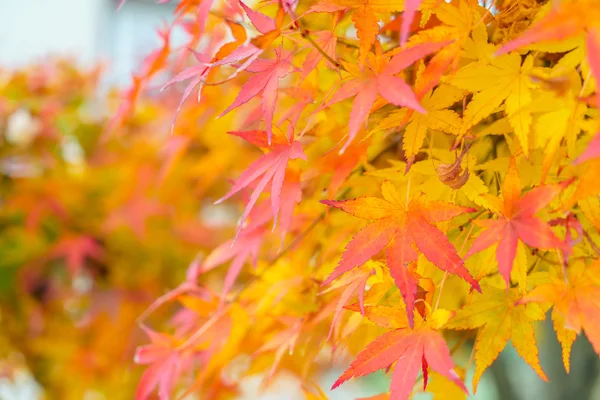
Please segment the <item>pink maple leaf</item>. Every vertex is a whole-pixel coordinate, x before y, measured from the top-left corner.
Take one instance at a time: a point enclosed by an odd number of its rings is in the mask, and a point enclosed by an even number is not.
[[[403,45],[407,42],[409,32],[414,16],[420,5],[422,0],[406,0],[404,6],[404,12],[402,16],[402,22],[400,34],[401,38],[401,45]]]
[[[422,113],[426,113],[411,88],[401,77],[396,76],[401,71],[423,57],[440,49],[450,42],[420,44],[410,48],[404,49],[397,54],[384,66],[371,64],[360,76],[345,82],[333,96],[328,103],[323,106],[319,110],[346,99],[354,97],[349,123],[348,140],[339,153],[343,153],[356,136],[362,125],[366,123],[371,109],[378,95],[394,105],[407,107]]]
[[[168,214],[168,207],[154,199],[148,198],[141,196],[135,196],[121,207],[113,211],[108,217],[104,224],[104,228],[111,231],[121,226],[127,226],[140,238],[144,237],[146,233],[146,225],[147,221],[150,217]]]
[[[221,302],[222,307],[226,295],[228,294],[246,262],[250,262],[255,266],[258,258],[258,253],[264,237],[267,232],[266,224],[271,217],[270,209],[265,205],[258,207],[251,214],[251,222],[247,226],[243,227],[237,236],[237,240],[229,240],[216,247],[207,257],[198,269],[197,274],[205,273],[225,263],[230,262],[225,278],[222,289]]]
[[[232,110],[246,103],[255,97],[261,95],[263,115],[265,119],[268,143],[271,143],[273,133],[272,129],[274,112],[277,98],[277,93],[279,86],[279,80],[295,70],[291,62],[292,54],[283,52],[278,50],[276,60],[258,59],[248,66],[247,70],[255,74],[243,85],[241,90],[232,104],[218,116],[223,116]]]
[[[344,307],[350,298],[355,293],[357,293],[360,311],[364,316],[364,295],[367,281],[370,276],[375,274],[375,270],[368,271],[361,269],[352,271],[344,277],[333,284],[327,289],[320,293],[321,295],[338,288],[345,287],[338,300],[328,335],[327,339],[328,341],[333,332],[339,330],[339,318]]]
[[[303,151],[302,146],[298,141],[294,140],[288,143],[275,142],[267,147],[272,151],[262,156],[248,167],[235,182],[233,186],[227,194],[215,202],[216,205],[229,198],[256,181],[256,185],[250,196],[243,213],[234,241],[237,239],[245,222],[256,203],[261,193],[266,189],[268,184],[271,183],[271,208],[276,226],[277,218],[282,210],[288,216],[289,210],[285,204],[283,210],[281,200],[288,163],[290,160],[299,159],[306,160],[306,156]],[[259,143],[255,133],[251,138],[245,139],[254,144]]]
[[[310,34],[314,36],[315,41],[324,52],[335,61],[336,57],[335,49],[336,49],[337,38],[333,31],[324,30],[322,31],[317,31]],[[321,52],[317,51],[315,48],[311,47],[311,51],[307,55],[302,67],[302,71],[301,80],[305,78],[316,68],[320,61],[324,58]],[[332,69],[337,69],[336,66],[327,61],[327,66]]]
[[[75,274],[81,270],[84,267],[86,258],[101,260],[103,255],[103,250],[93,238],[83,235],[69,235],[62,238],[55,244],[51,247],[49,256],[52,258],[64,258],[67,266],[71,274]]]
[[[189,357],[184,355],[176,351],[176,340],[174,337],[154,331],[142,325],[142,327],[152,342],[150,344],[138,347],[134,357],[135,364],[149,365],[140,380],[135,398],[137,400],[144,400],[148,398],[155,388],[158,388],[158,395],[160,400],[168,400],[178,377],[186,368],[187,364],[191,361]]]

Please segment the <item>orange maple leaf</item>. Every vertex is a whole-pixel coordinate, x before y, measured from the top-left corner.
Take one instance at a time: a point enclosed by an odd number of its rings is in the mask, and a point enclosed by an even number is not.
[[[581,262],[575,264],[568,269],[568,279],[556,278],[549,283],[539,285],[535,288],[522,299],[520,303],[540,302],[553,304],[552,317],[554,327],[563,350],[563,362],[568,373],[570,366],[570,348],[576,337],[583,329],[588,339],[596,352],[600,355],[600,326],[598,319],[600,312],[600,261],[596,260],[593,264],[587,267]]]
[[[328,284],[346,272],[363,264],[385,248],[388,268],[405,301],[410,324],[413,325],[414,303],[417,290],[418,277],[406,266],[416,261],[418,256],[417,249],[428,259],[441,269],[457,275],[471,284],[473,288],[480,290],[478,282],[472,277],[446,236],[436,227],[435,223],[448,220],[464,213],[475,211],[474,209],[437,201],[427,201],[418,195],[409,202],[405,202],[390,182],[384,182],[382,186],[383,198],[365,197],[342,201],[321,200],[322,203],[338,208],[356,217],[374,221],[359,231],[349,243],[338,265],[323,284]]]

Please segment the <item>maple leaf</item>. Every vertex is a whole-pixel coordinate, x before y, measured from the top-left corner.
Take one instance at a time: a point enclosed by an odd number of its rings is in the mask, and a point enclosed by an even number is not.
[[[506,290],[493,287],[486,287],[482,294],[474,294],[467,305],[457,311],[445,327],[449,329],[473,329],[480,328],[475,343],[475,372],[473,380],[474,392],[484,371],[493,363],[510,339],[516,351],[536,372],[543,380],[548,380],[540,365],[532,321],[541,321],[545,319],[545,311],[536,304],[522,305],[516,304],[521,297],[518,289],[510,289]]]
[[[201,64],[211,68],[226,65],[230,65],[242,62],[240,65],[236,65],[236,69],[234,73],[229,76],[226,80],[231,80],[241,72],[247,70],[256,60],[280,34],[280,30],[282,26],[284,18],[283,8],[279,7],[275,20],[246,6],[243,2],[239,1],[239,5],[244,11],[253,25],[262,35],[251,40],[250,43],[244,44],[246,40],[246,33],[244,27],[234,28],[234,24],[229,23],[236,42],[224,44],[211,62],[202,61]],[[260,86],[264,89],[263,82],[255,82]],[[280,51],[275,50],[279,60]],[[255,93],[253,97],[260,93]]]
[[[587,55],[590,66],[596,82],[600,82],[600,59],[597,52],[600,47],[600,13],[594,1],[579,1],[577,2],[562,2],[560,7],[553,8],[546,16],[536,22],[524,33],[517,38],[503,45],[496,54],[500,55],[537,42],[556,41],[561,41],[579,34],[586,32]],[[596,93],[597,106],[600,106],[600,92]]]
[[[406,267],[416,261],[418,256],[417,249],[428,259],[441,269],[457,275],[479,290],[479,285],[463,264],[454,247],[443,233],[436,227],[435,223],[448,220],[465,213],[474,211],[474,209],[436,201],[429,202],[418,196],[406,203],[391,183],[386,181],[382,185],[383,198],[365,197],[342,201],[321,200],[322,203],[338,208],[356,217],[374,221],[359,231],[348,244],[339,263],[322,285],[328,284],[346,272],[363,264],[385,248],[387,262],[390,273],[403,296],[412,326],[415,295],[417,290],[417,276]]]
[[[277,99],[277,92],[279,80],[295,70],[291,62],[292,53],[286,54],[278,50],[276,60],[271,60],[261,59],[254,61],[251,65],[247,67],[247,70],[255,74],[243,85],[241,90],[232,104],[218,116],[220,117],[228,113],[232,110],[246,103],[256,96],[261,95],[263,115],[265,119],[267,135],[269,144],[271,143],[273,132],[272,128],[273,122],[273,116]]]
[[[464,123],[461,134],[457,140],[461,139],[469,129],[493,112],[504,102],[509,122],[518,138],[525,155],[529,155],[529,138],[532,120],[531,113],[523,110],[526,105],[531,102],[531,95],[529,74],[533,66],[533,58],[528,56],[521,65],[521,57],[514,52],[491,60],[488,65],[482,62],[469,64],[456,72],[450,79],[451,84],[465,90],[475,93],[468,104],[463,116]]]
[[[158,389],[158,395],[161,400],[168,400],[176,382],[177,378],[186,367],[188,360],[175,350],[177,341],[171,336],[154,331],[142,325],[142,327],[152,342],[148,345],[140,346],[136,351],[134,359],[135,363],[149,366],[141,377],[135,397],[136,400],[144,400],[148,398],[156,386]]]
[[[282,190],[286,176],[287,167],[290,160],[299,159],[306,160],[306,156],[303,151],[302,146],[299,141],[293,141],[286,143],[279,141],[271,143],[271,139],[269,137],[267,146],[271,151],[261,157],[253,163],[241,174],[227,194],[215,202],[216,205],[229,198],[254,182],[258,181],[243,212],[234,241],[239,234],[246,220],[257,201],[260,195],[270,182],[271,184],[271,209],[276,222],[282,206],[281,196]],[[264,131],[253,132],[243,137],[254,144],[260,143],[259,137],[263,135]],[[293,205],[298,195],[285,199],[284,205],[284,209],[288,214],[292,211],[285,205],[291,202]]]
[[[245,263],[249,261],[254,265],[256,264],[260,247],[263,242],[264,236],[267,231],[266,224],[272,216],[267,206],[256,207],[250,215],[251,223],[243,227],[240,231],[235,241],[229,240],[216,247],[207,257],[201,265],[197,272],[198,274],[207,272],[224,263],[231,261],[224,280],[222,290],[221,301],[220,305],[223,305],[226,296],[229,292]]]
[[[330,172],[333,174],[328,187],[328,198],[332,199],[348,177],[357,166],[361,159],[365,157],[369,142],[368,140],[357,142],[353,142],[341,156],[335,148],[321,157],[318,167],[321,173],[326,172]]]
[[[336,60],[336,48],[337,38],[333,31],[324,30],[320,31],[311,32],[311,35],[314,35],[314,40],[317,44],[331,59]],[[322,59],[324,58],[322,53],[312,46],[310,51],[307,55],[303,64],[302,69],[301,80],[305,79],[317,66]],[[332,69],[336,69],[336,66],[331,64],[329,60],[327,60],[327,66]]]
[[[565,149],[570,155],[574,155],[575,149],[575,144],[581,131],[586,131],[590,132],[594,131],[596,127],[587,126],[588,113],[587,106],[581,103],[576,100],[576,93],[571,93],[565,96],[547,95],[537,99],[537,107],[546,109],[548,111],[537,117],[533,125],[535,145],[538,148],[543,148],[544,157],[542,163],[542,183],[546,180],[557,154]]]
[[[328,341],[336,327],[342,310],[352,295],[356,292],[358,297],[359,305],[362,314],[364,314],[364,294],[367,281],[370,276],[375,274],[374,270],[369,271],[359,270],[354,270],[355,274],[346,273],[346,279],[341,279],[333,285],[320,293],[321,295],[338,288],[345,287],[339,298],[332,321],[327,339]]]
[[[383,334],[367,345],[365,349],[359,353],[348,369],[336,380],[332,387],[333,390],[349,379],[366,375],[383,368],[388,368],[397,361],[391,380],[390,387],[391,391],[390,400],[397,400],[407,399],[411,393],[419,371],[422,368],[424,380],[424,389],[427,385],[427,376],[429,368],[448,378],[461,388],[464,392],[469,393],[454,369],[454,363],[451,357],[445,341],[440,333],[434,328],[435,324],[429,323],[424,323],[416,329],[401,328]]]
[[[199,53],[195,51],[190,51],[199,63],[183,70],[166,83],[161,90],[163,90],[172,85],[186,80],[191,79],[185,88],[181,98],[177,109],[174,114],[172,128],[175,124],[178,115],[184,103],[196,86],[199,86],[197,94],[197,100],[199,103],[204,84],[212,70],[207,64],[215,63],[231,54],[238,48],[244,44],[247,38],[246,31],[242,25],[226,20],[234,40],[221,46],[212,59],[203,53]]]
[[[287,325],[286,329],[280,331],[274,335],[271,339],[266,341],[256,352],[258,354],[266,352],[275,351],[274,360],[267,376],[268,380],[272,378],[286,351],[292,354],[305,323],[302,319],[288,318],[282,321]]]
[[[550,226],[534,215],[540,211],[562,192],[570,182],[565,182],[561,184],[539,186],[521,196],[522,189],[515,161],[511,159],[509,169],[502,186],[503,203],[496,206],[500,213],[498,220],[481,220],[474,222],[485,229],[474,241],[465,258],[498,243],[496,254],[499,271],[508,286],[510,283],[510,276],[519,240],[531,247],[542,249],[562,248],[563,244],[554,234]]]
[[[568,373],[570,366],[570,349],[577,335],[583,330],[596,353],[600,355],[600,325],[597,320],[600,313],[600,305],[597,301],[600,297],[600,262],[596,261],[587,267],[581,262],[574,263],[568,270],[568,280],[561,277],[555,277],[548,283],[544,283],[539,285],[521,299],[521,303],[528,304],[535,302],[553,304],[552,317],[554,327],[563,350],[563,362]]]
[[[349,122],[348,140],[340,152],[344,152],[358,133],[362,125],[366,122],[371,109],[377,98],[378,94],[390,103],[399,106],[407,107],[422,113],[426,113],[408,84],[401,78],[396,75],[419,59],[446,46],[450,42],[428,43],[403,50],[391,58],[388,62],[384,62],[380,56],[369,57],[368,66],[364,71],[359,71],[347,65],[355,77],[345,82],[325,105],[321,109],[354,96]]]
[[[253,39],[252,44],[261,49],[265,49],[281,34],[281,30],[285,14],[284,13],[284,8],[280,6],[278,9],[275,19],[273,19],[261,13],[254,10],[247,6],[240,0],[240,5],[244,10],[254,26],[262,35]]]
[[[164,215],[168,214],[169,209],[166,205],[157,200],[139,195],[135,195],[122,206],[113,210],[107,217],[104,224],[104,229],[110,232],[121,226],[129,226],[138,238],[143,238],[146,234],[146,225],[147,221],[150,217]]]
[[[439,81],[449,67],[456,69],[463,49],[470,40],[471,33],[481,41],[484,39],[487,43],[486,25],[481,23],[483,19],[479,12],[465,1],[461,0],[457,3],[436,2],[435,7],[431,10],[442,23],[430,29],[423,30],[410,37],[406,46],[411,47],[433,42],[452,41],[450,44],[432,56],[424,70],[419,80],[415,83],[414,90],[419,99],[432,89]],[[391,55],[401,51],[402,47],[390,51]]]
[[[377,34],[379,30],[378,19],[373,10],[370,6],[367,5],[360,7],[353,13],[352,17],[357,33],[359,40],[359,61],[360,65],[364,64],[368,54],[377,37]]]
[[[449,85],[442,84],[433,91],[429,93],[422,99],[421,103],[427,112],[426,114],[416,114],[409,116],[407,110],[401,110],[394,112],[382,120],[378,127],[381,129],[392,129],[402,125],[408,121],[403,134],[403,143],[402,147],[407,159],[407,171],[413,163],[415,157],[421,149],[424,140],[428,131],[433,130],[458,135],[462,122],[460,117],[455,111],[446,109],[464,97],[463,92]]]
[[[401,46],[405,44],[408,38],[409,31],[413,21],[416,12],[421,4],[422,0],[406,0],[404,3],[404,12],[402,15],[402,22],[400,32],[400,40]]]
[[[147,79],[149,79],[161,70],[163,69],[170,53],[170,42],[171,28],[167,26],[158,30],[158,34],[162,42],[162,46],[152,52],[142,61],[141,70],[141,75]]]
[[[54,244],[50,250],[50,257],[55,258],[64,258],[70,273],[74,275],[80,271],[84,267],[86,258],[90,258],[96,260],[102,260],[104,253],[102,247],[91,237],[84,235],[65,235],[58,242]]]

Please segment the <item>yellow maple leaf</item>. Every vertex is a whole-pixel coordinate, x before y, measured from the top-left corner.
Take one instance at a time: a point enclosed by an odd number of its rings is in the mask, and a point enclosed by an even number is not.
[[[414,113],[404,132],[403,139],[403,149],[408,160],[412,162],[422,146],[428,130],[436,130],[447,133],[458,135],[461,124],[461,118],[455,111],[446,109],[461,99],[465,95],[462,91],[449,85],[441,85],[433,91],[428,93],[421,101],[422,106],[427,110],[427,114],[418,114]],[[401,109],[391,114],[383,120],[380,125],[380,129],[390,129],[401,125],[407,119],[408,109]]]
[[[529,154],[529,137],[531,129],[532,118],[531,113],[523,109],[531,102],[532,95],[531,90],[532,83],[529,77],[533,64],[533,58],[528,56],[521,65],[521,57],[516,53],[511,53],[491,60],[488,64],[484,62],[477,62],[469,64],[461,69],[448,80],[451,84],[474,93],[472,100],[468,104],[463,117],[463,125],[460,138],[473,126],[494,112],[504,103],[509,122],[517,137],[526,156]]]
[[[427,392],[433,394],[433,400],[463,400],[467,398],[467,395],[457,386],[450,380],[442,375],[435,372],[430,374],[430,382],[427,388]],[[464,375],[464,372],[457,368],[455,368],[461,379]]]
[[[517,301],[521,298],[519,290],[513,289],[506,291],[500,288],[486,287],[481,295],[475,293],[471,298],[471,302],[461,309],[456,311],[454,318],[447,323],[446,328],[451,329],[471,329],[480,328],[475,344],[475,372],[473,380],[474,392],[483,373],[493,362],[505,347],[509,338],[517,352],[535,371],[542,379],[548,380],[540,365],[537,346],[532,321],[540,321],[545,319],[545,312],[538,304],[516,305]]]

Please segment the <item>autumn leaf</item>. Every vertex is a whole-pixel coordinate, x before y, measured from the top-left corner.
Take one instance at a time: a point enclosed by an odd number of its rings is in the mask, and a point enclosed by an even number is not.
[[[206,258],[198,269],[197,273],[205,273],[227,262],[231,262],[222,285],[221,306],[223,305],[226,297],[234,284],[244,265],[249,262],[256,267],[259,251],[265,235],[268,230],[266,225],[272,217],[269,209],[266,204],[253,209],[249,216],[251,221],[250,223],[241,228],[236,240],[229,240],[216,247]]]
[[[208,78],[212,70],[207,64],[216,62],[231,54],[245,43],[247,37],[246,30],[240,25],[227,20],[227,23],[235,40],[222,45],[212,59],[203,53],[190,51],[198,63],[183,70],[166,83],[161,90],[164,90],[174,84],[190,79],[190,80],[183,93],[173,119],[173,127],[177,117],[182,108],[185,101],[191,94],[194,88],[198,86],[197,99],[199,103],[204,84]]]
[[[530,80],[529,75],[533,65],[533,58],[528,56],[522,64],[520,56],[514,52],[491,60],[488,65],[481,63],[472,63],[459,70],[450,80],[451,84],[474,93],[473,97],[466,107],[463,117],[464,121],[460,138],[473,126],[492,113],[504,102],[509,122],[513,128],[525,155],[529,155],[529,137],[531,129],[532,116],[523,109],[531,102]]]
[[[186,361],[175,349],[177,342],[175,338],[152,330],[143,326],[144,330],[153,343],[137,348],[135,356],[135,363],[143,365],[149,365],[141,379],[135,396],[136,400],[144,400],[150,397],[153,390],[157,387],[159,398],[164,399],[170,398],[178,376],[185,368]]]
[[[272,147],[267,144],[272,151],[262,156],[248,167],[235,182],[233,186],[226,195],[215,202],[215,204],[221,203],[251,184],[256,181],[256,186],[251,195],[242,215],[234,241],[238,237],[245,222],[257,201],[260,195],[266,188],[269,183],[271,183],[271,206],[272,214],[276,220],[282,209],[281,195],[285,180],[288,163],[290,160],[299,159],[307,160],[301,145],[297,140],[287,144],[273,143]],[[290,209],[284,205],[291,201],[292,205],[295,199],[292,196],[284,200],[283,206],[286,211]],[[260,140],[254,138],[254,133],[251,140]],[[272,139],[268,139],[269,144]],[[260,135],[262,132],[256,133]]]
[[[404,12],[402,16],[402,23],[400,33],[400,42],[403,46],[406,43],[411,25],[415,14],[421,4],[422,0],[406,0],[404,7]]]
[[[378,19],[370,6],[367,5],[359,7],[353,14],[352,19],[357,30],[357,35],[360,41],[359,52],[359,61],[362,65],[364,63],[370,50],[376,39],[379,30]]]
[[[261,95],[263,115],[265,119],[268,142],[271,143],[273,132],[272,128],[273,122],[273,116],[277,99],[277,92],[279,80],[295,70],[291,62],[291,55],[279,52],[275,61],[265,60],[257,60],[247,67],[248,71],[256,74],[246,82],[232,104],[218,116],[223,116],[232,110],[246,103],[256,96]]]
[[[532,321],[541,321],[545,319],[545,311],[537,305],[517,305],[520,298],[519,290],[513,289],[505,290],[492,287],[486,287],[482,294],[474,294],[468,304],[456,312],[445,328],[450,329],[479,329],[475,344],[475,374],[472,382],[475,392],[483,372],[493,363],[510,339],[516,351],[536,372],[542,379],[548,380],[540,365]]]
[[[74,275],[80,272],[85,265],[86,259],[92,259],[97,261],[101,261],[104,255],[104,250],[93,238],[83,235],[65,235],[56,243],[52,247],[49,252],[50,258],[64,258],[70,273]]]
[[[406,266],[416,261],[418,256],[417,250],[422,253],[432,262],[441,269],[457,275],[470,283],[473,288],[479,290],[479,285],[464,266],[454,247],[437,227],[435,223],[451,219],[461,214],[474,211],[472,209],[440,202],[429,202],[415,196],[408,204],[390,182],[384,182],[382,186],[383,198],[366,197],[342,201],[323,200],[322,203],[338,208],[356,217],[373,221],[357,233],[348,244],[338,265],[323,283],[325,285],[354,268],[363,264],[385,248],[389,271],[400,290],[404,298],[411,325],[412,325],[415,294],[417,289],[417,278]]]
[[[403,138],[403,147],[407,160],[407,169],[411,166],[414,161],[415,157],[421,149],[426,136],[429,131],[434,130],[456,135],[458,135],[462,123],[461,117],[454,111],[447,108],[463,98],[463,92],[449,85],[439,85],[434,91],[429,93],[420,101],[427,112],[424,114],[415,114],[409,119],[407,110],[400,110],[392,113],[381,122],[379,128],[386,129],[394,128],[402,125],[405,121],[409,121],[404,129]]]
[[[324,294],[328,292],[339,288],[340,287],[345,287],[339,298],[332,321],[327,340],[330,338],[334,330],[338,325],[339,318],[344,307],[352,295],[356,293],[358,298],[360,311],[363,315],[365,310],[364,301],[364,296],[367,280],[375,271],[354,270],[355,274],[352,277],[351,274],[346,274],[346,283],[342,278],[328,288],[319,294]]]
[[[591,70],[597,82],[600,82],[600,60],[598,57],[598,48],[600,48],[600,28],[598,24],[600,15],[593,1],[585,0],[577,2],[563,2],[560,7],[554,8],[544,17],[531,26],[523,35],[505,44],[497,53],[499,55],[508,53],[519,48],[539,42],[552,41],[561,41],[581,33],[587,30],[587,55]],[[600,105],[600,93],[596,94],[597,105]]]
[[[424,377],[424,387],[427,386],[427,372],[429,368],[453,381],[457,385],[467,394],[467,390],[454,369],[454,363],[444,340],[440,333],[426,323],[414,330],[405,328],[391,331],[377,338],[364,349],[351,364],[349,368],[336,380],[332,387],[333,390],[349,379],[366,375],[381,369],[390,367],[394,362],[399,361],[394,368],[390,385],[391,393],[390,400],[408,399],[411,393],[420,368]]]
[[[497,243],[496,257],[500,273],[508,286],[510,282],[510,276],[519,240],[531,247],[542,249],[563,248],[563,243],[555,236],[549,224],[534,216],[562,192],[568,183],[538,186],[521,196],[522,189],[515,161],[511,159],[509,170],[503,183],[502,190],[503,202],[496,207],[501,211],[497,220],[480,220],[475,223],[486,229],[474,241],[465,258],[469,257]]]
[[[478,10],[470,7],[466,0],[451,3],[443,2],[437,2],[431,11],[442,23],[429,29],[422,30],[411,36],[406,45],[408,47],[417,46],[421,44],[442,41],[453,41],[449,45],[434,54],[427,64],[420,78],[415,84],[414,90],[419,98],[427,93],[436,86],[447,69],[456,70],[462,50],[470,40],[471,33],[480,40],[484,37],[487,44],[485,24],[479,23],[483,17]],[[391,56],[403,48],[399,47],[390,52]]]
[[[562,277],[555,277],[551,282],[542,284],[536,287],[519,301],[524,304],[541,303],[549,303],[553,304],[552,318],[557,336],[562,346],[564,364],[568,373],[570,368],[570,350],[576,336],[583,330],[596,352],[600,354],[600,328],[597,322],[597,317],[600,311],[598,300],[600,293],[600,280],[598,275],[600,263],[596,261],[591,265],[587,267],[581,262],[574,263],[568,271],[568,280]]]
[[[337,38],[333,32],[328,30],[312,32],[311,35],[314,35],[315,39],[314,39],[317,44],[332,60],[336,60],[336,50]],[[307,55],[302,67],[302,75],[301,79],[305,79],[317,66],[322,59],[324,58],[322,53],[314,48],[311,47],[311,52]],[[326,63],[329,68],[336,69],[336,66],[331,64],[327,59]]]
[[[324,108],[348,98],[354,97],[349,123],[348,139],[341,151],[345,151],[358,133],[362,125],[366,122],[371,108],[375,102],[377,95],[380,95],[391,104],[402,106],[424,113],[425,111],[410,88],[403,79],[396,75],[419,59],[438,50],[448,44],[446,41],[441,43],[429,43],[407,49],[397,54],[386,63],[379,57],[372,57],[369,61],[368,69],[364,71],[352,71],[356,74],[353,79],[346,81],[323,107]]]

